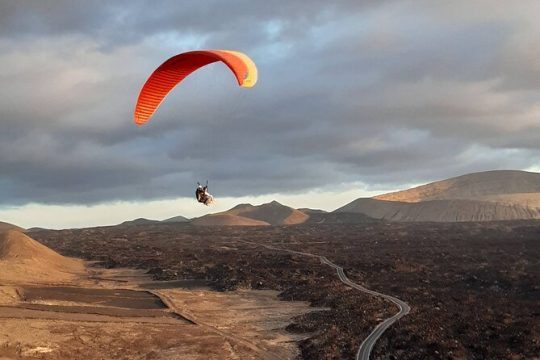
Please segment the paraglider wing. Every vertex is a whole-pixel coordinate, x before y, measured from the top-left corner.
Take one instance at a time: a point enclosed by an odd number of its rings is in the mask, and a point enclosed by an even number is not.
[[[253,61],[246,55],[239,52],[227,50],[207,50],[205,51],[195,51],[183,53],[170,58],[157,68],[147,80],[140,92],[135,109],[134,116],[134,120],[137,125],[142,125],[149,121],[152,116],[169,92],[187,76],[198,69],[214,62],[220,61],[226,64],[234,74],[240,87],[253,87],[257,81],[257,69]]]

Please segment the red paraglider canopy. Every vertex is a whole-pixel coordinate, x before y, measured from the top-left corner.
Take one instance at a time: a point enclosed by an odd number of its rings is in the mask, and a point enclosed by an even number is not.
[[[246,55],[239,52],[227,50],[207,50],[203,51],[193,51],[180,54],[170,58],[157,68],[147,80],[140,92],[135,109],[134,116],[134,120],[137,125],[142,125],[148,122],[161,103],[170,91],[187,76],[196,70],[209,64],[219,61],[224,62],[234,74],[240,86],[245,87],[250,87],[254,86],[257,80],[257,70],[255,65],[251,59]]]

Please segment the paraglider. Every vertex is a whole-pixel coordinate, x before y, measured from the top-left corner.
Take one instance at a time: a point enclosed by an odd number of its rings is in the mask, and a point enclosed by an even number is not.
[[[170,91],[175,87],[193,72],[209,64],[216,62],[223,62],[233,73],[237,81],[239,86],[247,88],[253,87],[256,84],[258,76],[256,65],[247,55],[240,52],[228,50],[200,50],[182,53],[171,57],[162,64],[152,73],[143,86],[139,94],[135,108],[134,115],[134,122],[138,125],[143,125],[148,122]],[[208,191],[208,181],[204,187],[199,182],[195,194],[198,202],[208,206],[214,202],[214,198]]]
[[[197,185],[198,184],[195,194],[196,194],[196,198],[198,202],[208,206],[214,202],[214,198],[208,191],[208,180],[204,188],[198,181]]]
[[[240,52],[228,50],[199,50],[179,54],[170,58],[158,67],[147,80],[140,92],[135,109],[134,116],[134,120],[137,125],[142,125],[148,122],[168,93],[185,78],[193,72],[209,64],[220,61],[226,64],[236,77],[239,86],[247,88],[253,87],[257,81],[257,69],[255,63],[246,55]]]

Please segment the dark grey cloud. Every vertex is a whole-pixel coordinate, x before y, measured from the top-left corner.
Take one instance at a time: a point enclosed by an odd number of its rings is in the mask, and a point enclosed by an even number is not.
[[[194,181],[210,179],[221,196],[301,191],[341,183],[363,182],[372,186],[395,186],[495,168],[526,168],[540,164],[540,76],[538,42],[540,28],[534,17],[535,2],[526,1],[492,10],[490,3],[481,1],[470,7],[468,2],[437,5],[429,1],[344,1],[337,3],[322,1],[255,2],[246,0],[197,2],[103,1],[4,1],[0,6],[0,204],[47,203],[93,203],[117,200],[159,199],[191,195]],[[137,93],[150,72],[168,57],[191,48],[232,48],[248,52],[259,65],[259,83],[253,90],[238,89],[225,67],[216,64],[192,75],[162,105],[151,124],[140,128],[132,125],[132,112]]]

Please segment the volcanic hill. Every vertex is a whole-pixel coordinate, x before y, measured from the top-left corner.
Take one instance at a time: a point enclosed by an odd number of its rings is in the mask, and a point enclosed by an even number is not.
[[[25,230],[15,225],[9,223],[3,222],[0,221],[0,233],[5,231],[12,230],[25,231]]]
[[[62,256],[54,251],[34,240],[20,231],[14,230],[8,230],[0,233],[0,282],[10,284],[56,282],[68,282],[84,273],[85,267],[83,261]]]
[[[193,220],[192,223],[196,225],[251,225],[255,226],[268,225],[290,225],[303,223],[310,217],[304,213],[287,206],[283,205],[276,201],[256,206],[249,204],[240,204],[227,211],[215,214],[207,215]]]
[[[136,219],[122,222],[120,225],[126,226],[143,225],[155,224],[160,222],[161,221],[147,219],[145,218],[138,218]]]
[[[507,170],[498,170],[469,174],[436,182],[406,190],[380,195],[373,198],[360,198],[334,211],[337,212],[361,213],[374,218],[392,221],[428,221],[445,222],[468,221],[488,221],[530,219],[540,219],[540,174],[531,172]]]
[[[189,222],[190,220],[190,219],[180,215],[178,216],[177,216],[163,220],[162,222],[165,223],[180,223]]]

